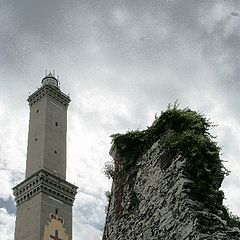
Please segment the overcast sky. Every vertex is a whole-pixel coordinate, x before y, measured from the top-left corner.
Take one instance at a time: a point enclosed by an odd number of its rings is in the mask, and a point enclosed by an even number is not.
[[[112,1],[108,0],[40,0],[0,0],[0,122],[1,126],[0,137],[0,236],[7,240],[13,240],[15,217],[15,207],[11,188],[24,179],[27,144],[29,109],[26,98],[39,87],[46,70],[55,69],[60,78],[62,91],[70,94],[72,100],[68,113],[68,160],[67,179],[79,187],[74,208],[74,240],[97,240],[101,238],[105,215],[104,210],[107,203],[104,193],[110,189],[111,182],[103,175],[102,170],[105,162],[110,160],[109,152],[111,140],[109,136],[114,133],[135,129],[144,129],[152,123],[155,113],[159,113],[178,98],[183,108],[187,106],[206,114],[218,126],[213,130],[222,149],[222,158],[227,161],[224,165],[232,172],[224,181],[222,188],[226,198],[225,204],[235,213],[240,215],[240,108],[239,104],[240,78],[240,1],[194,0],[147,0]]]

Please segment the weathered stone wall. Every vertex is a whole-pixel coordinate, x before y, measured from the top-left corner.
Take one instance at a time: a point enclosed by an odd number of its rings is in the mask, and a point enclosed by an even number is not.
[[[218,215],[211,213],[208,209],[204,209],[203,204],[191,198],[191,187],[192,181],[185,175],[184,170],[185,159],[179,155],[174,159],[167,159],[161,147],[161,141],[158,141],[138,160],[137,165],[124,175],[121,170],[125,159],[121,157],[113,146],[111,153],[115,163],[115,175],[113,179],[112,190],[107,213],[105,226],[103,240],[162,240],[195,240],[199,239],[214,240],[235,240],[240,239],[240,232],[238,228],[230,229],[222,218],[222,213],[220,210]]]

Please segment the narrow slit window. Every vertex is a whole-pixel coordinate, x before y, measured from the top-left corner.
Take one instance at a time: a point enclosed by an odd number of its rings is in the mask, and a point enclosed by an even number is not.
[[[58,122],[55,122],[55,126],[58,126]]]

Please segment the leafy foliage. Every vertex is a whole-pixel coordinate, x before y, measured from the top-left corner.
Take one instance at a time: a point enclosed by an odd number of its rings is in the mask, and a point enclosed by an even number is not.
[[[173,159],[176,155],[180,154],[187,159],[185,170],[186,174],[194,181],[194,186],[192,186],[192,197],[203,203],[207,208],[213,211],[221,209],[223,196],[219,191],[225,172],[220,157],[220,149],[209,132],[213,125],[205,116],[188,108],[182,109],[179,108],[178,104],[174,103],[173,105],[169,105],[167,110],[161,113],[159,117],[155,115],[155,120],[152,125],[145,130],[141,131],[137,130],[128,132],[125,134],[118,134],[112,135],[114,144],[124,160],[123,165],[123,171],[128,172],[133,168],[140,157],[157,141],[167,132],[171,132],[163,143],[163,148],[169,155]]]
[[[157,141],[164,133],[170,130],[174,131],[180,137],[183,132],[190,131],[195,134],[200,134],[210,136],[208,132],[212,125],[204,116],[198,113],[187,108],[183,109],[178,109],[178,104],[174,103],[173,105],[169,105],[167,110],[161,113],[159,117],[155,115],[155,120],[152,125],[145,130],[141,131],[138,130],[134,131],[130,131],[125,134],[116,134],[112,135],[114,145],[116,146],[121,156],[125,157],[126,161],[123,167],[127,170],[131,169],[135,164],[138,158],[146,151],[151,147],[153,143]],[[169,150],[176,149],[177,145],[177,141],[171,142],[169,140],[168,144]]]
[[[185,173],[194,183],[191,187],[191,197],[200,202],[208,209],[213,212],[221,211],[224,218],[230,227],[236,226],[240,228],[240,218],[229,211],[223,204],[224,193],[219,189],[224,178],[228,172],[224,167],[220,158],[220,150],[214,137],[210,134],[209,130],[215,126],[205,116],[188,108],[180,109],[177,103],[168,106],[167,110],[161,112],[160,116],[156,116],[153,125],[142,131],[130,131],[125,134],[116,134],[112,135],[114,145],[122,158],[123,168],[117,168],[119,172],[115,173],[111,171],[111,175],[118,174],[121,183],[123,184],[123,179],[134,167],[139,159],[153,144],[164,136],[166,136],[162,142],[163,150],[168,154],[170,159],[174,159],[174,157],[180,154],[186,159],[185,169]],[[133,203],[138,201],[134,199]]]
[[[238,227],[240,230],[240,217],[231,213],[230,212],[229,221],[229,226],[232,227]]]
[[[104,171],[105,176],[109,179],[113,178],[115,169],[114,168],[114,163],[111,161],[109,161],[105,163],[104,166],[103,173]]]
[[[229,227],[238,227],[240,230],[240,217],[236,215],[235,215],[225,206],[223,206],[223,210],[225,218],[227,221]]]

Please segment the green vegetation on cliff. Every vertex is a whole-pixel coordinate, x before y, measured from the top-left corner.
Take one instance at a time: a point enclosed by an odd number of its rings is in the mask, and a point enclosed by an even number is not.
[[[137,162],[141,157],[153,144],[164,137],[162,144],[163,151],[167,154],[169,159],[174,159],[177,155],[181,155],[186,159],[185,170],[186,175],[193,181],[190,194],[193,199],[203,203],[203,206],[213,212],[222,211],[225,219],[230,223],[236,226],[239,222],[237,217],[231,218],[226,209],[222,204],[224,196],[223,192],[219,190],[224,177],[227,172],[222,163],[220,156],[220,148],[214,138],[209,131],[214,125],[203,115],[188,108],[180,109],[177,104],[169,105],[167,110],[162,112],[160,116],[156,116],[153,125],[142,131],[130,131],[125,134],[116,134],[112,135],[114,146],[123,159],[122,163],[123,167],[121,172],[115,173],[123,175],[129,173],[135,167]]]

